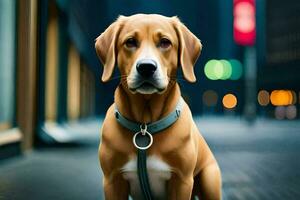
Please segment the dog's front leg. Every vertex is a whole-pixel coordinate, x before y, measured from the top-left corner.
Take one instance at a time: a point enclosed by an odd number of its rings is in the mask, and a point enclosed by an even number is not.
[[[173,174],[171,178],[168,183],[168,199],[171,200],[190,200],[191,198],[193,187],[193,185],[194,181],[192,176],[183,178]]]
[[[119,175],[111,179],[104,177],[103,181],[105,198],[107,200],[128,200],[129,192],[129,187],[127,181],[123,179],[124,178],[120,175]]]
[[[200,185],[201,191],[200,196],[199,194],[200,199],[209,200],[220,200],[222,195],[222,186],[221,173],[218,164],[215,162],[208,165],[200,172],[199,176],[200,180],[199,185]]]

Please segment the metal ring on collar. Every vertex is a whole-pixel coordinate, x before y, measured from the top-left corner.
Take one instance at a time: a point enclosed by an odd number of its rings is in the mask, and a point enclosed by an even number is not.
[[[140,131],[136,133],[135,134],[133,138],[133,143],[135,147],[141,150],[145,150],[147,149],[152,145],[153,141],[153,136],[147,131],[146,131],[143,133]],[[140,135],[140,133],[144,136],[146,136],[146,134],[149,136],[150,140],[149,144],[147,146],[143,147],[138,146],[138,144],[136,142],[136,138],[139,133]]]

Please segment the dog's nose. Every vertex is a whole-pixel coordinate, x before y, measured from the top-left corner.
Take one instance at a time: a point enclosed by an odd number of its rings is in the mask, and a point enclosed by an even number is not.
[[[150,59],[143,59],[139,61],[138,62],[136,66],[136,68],[138,72],[142,77],[147,78],[151,77],[153,75],[157,68],[157,64],[154,60]]]

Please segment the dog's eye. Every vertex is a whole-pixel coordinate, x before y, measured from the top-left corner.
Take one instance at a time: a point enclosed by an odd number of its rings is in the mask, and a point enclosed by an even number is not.
[[[126,40],[125,44],[127,48],[136,48],[138,44],[137,40],[134,38],[130,38]]]
[[[170,40],[166,38],[162,38],[159,43],[159,47],[165,49],[169,48],[172,44]]]

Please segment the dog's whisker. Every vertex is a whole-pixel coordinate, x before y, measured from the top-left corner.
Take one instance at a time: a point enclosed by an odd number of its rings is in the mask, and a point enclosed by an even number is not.
[[[122,79],[128,77],[128,75],[119,75],[121,76],[116,76],[111,78],[110,80],[111,80],[120,79],[118,78]]]
[[[186,80],[182,77],[183,78],[179,77],[170,77],[169,81],[170,80],[181,82],[187,82],[187,80]]]

